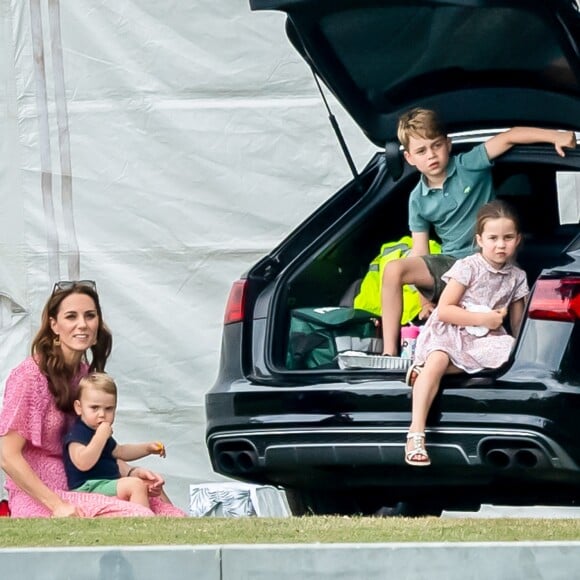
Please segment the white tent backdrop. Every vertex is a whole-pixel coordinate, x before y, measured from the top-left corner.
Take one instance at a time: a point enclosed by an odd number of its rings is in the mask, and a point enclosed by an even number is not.
[[[180,507],[187,509],[189,484],[221,480],[211,469],[204,441],[204,395],[216,378],[223,312],[231,283],[351,177],[309,70],[287,42],[281,13],[250,13],[248,1],[104,0],[1,0],[1,74],[0,237],[0,393],[10,370],[27,355],[43,304],[57,279],[96,279],[105,317],[114,334],[114,350],[107,369],[119,383],[120,396],[115,435],[121,441],[164,440],[168,459],[146,458],[142,463],[166,475],[168,493]],[[375,150],[340,107],[330,100],[359,169]]]

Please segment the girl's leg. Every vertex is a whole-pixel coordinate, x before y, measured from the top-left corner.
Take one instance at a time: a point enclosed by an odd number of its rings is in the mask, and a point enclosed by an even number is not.
[[[441,351],[434,351],[428,357],[421,372],[417,377],[413,386],[412,399],[412,420],[409,429],[409,434],[422,434],[421,438],[415,437],[407,439],[406,450],[407,457],[414,449],[424,448],[424,435],[428,413],[434,399],[438,391],[441,379],[450,367],[449,358],[447,354]],[[415,453],[411,459],[416,463],[429,463],[429,459],[426,453]]]

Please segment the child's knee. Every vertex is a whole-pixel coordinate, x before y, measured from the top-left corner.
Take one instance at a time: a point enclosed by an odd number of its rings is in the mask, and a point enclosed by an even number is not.
[[[445,369],[448,365],[450,360],[448,354],[442,351],[436,350],[429,354],[426,361],[425,365],[434,368],[440,368]]]
[[[386,264],[383,273],[383,285],[385,282],[388,283],[394,284],[396,283],[400,284],[402,282],[402,278],[405,271],[403,260],[395,260]]]
[[[139,478],[135,477],[124,477],[125,483],[128,490],[132,493],[140,492],[148,490],[147,483],[143,480]]]

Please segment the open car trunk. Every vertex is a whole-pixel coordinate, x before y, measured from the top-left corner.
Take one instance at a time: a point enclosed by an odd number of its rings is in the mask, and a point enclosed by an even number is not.
[[[358,184],[354,183],[338,194],[336,202],[320,209],[321,214],[327,214],[328,229],[321,225],[320,234],[308,249],[308,255],[299,255],[280,278],[277,286],[275,328],[271,335],[288,337],[287,342],[273,341],[270,345],[272,362],[279,372],[291,370],[328,372],[339,368],[337,357],[332,364],[310,364],[306,366],[287,362],[290,343],[290,320],[295,309],[352,306],[358,283],[367,273],[371,262],[378,254],[383,243],[395,241],[408,234],[408,195],[420,176],[408,165],[396,183],[390,178],[383,156],[378,154],[367,167]],[[546,148],[519,147],[495,161],[493,171],[497,197],[511,203],[520,218],[523,238],[516,261],[526,271],[531,289],[541,272],[556,268],[566,268],[573,260],[567,252],[580,244],[578,223],[566,223],[560,216],[563,190],[579,188],[580,156],[573,150],[563,159],[554,154],[546,154]],[[454,152],[473,147],[473,143],[454,145]]]

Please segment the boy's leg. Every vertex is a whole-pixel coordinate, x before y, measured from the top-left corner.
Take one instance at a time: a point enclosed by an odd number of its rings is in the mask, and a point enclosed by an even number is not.
[[[383,273],[381,296],[383,344],[383,354],[397,356],[400,348],[400,325],[403,307],[403,284],[413,284],[424,289],[433,287],[434,280],[423,258],[419,256],[413,256],[392,261],[387,264]]]
[[[117,498],[139,504],[149,508],[150,507],[147,483],[139,478],[135,477],[122,477],[117,480]]]

